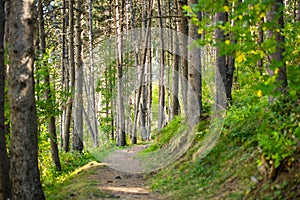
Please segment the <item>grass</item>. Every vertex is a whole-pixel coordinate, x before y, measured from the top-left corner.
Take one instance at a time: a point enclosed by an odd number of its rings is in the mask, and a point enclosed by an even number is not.
[[[169,143],[170,140],[175,136],[181,133],[188,131],[189,127],[187,123],[186,124],[180,116],[176,116],[167,126],[154,134],[155,140],[155,142],[153,143],[147,148],[140,152],[142,153],[140,154],[153,152],[155,151],[162,148]]]
[[[150,182],[153,190],[161,190],[170,199],[199,199],[200,196],[203,199],[241,199],[251,188],[254,184],[251,180],[251,176],[255,176],[254,172],[256,167],[255,159],[254,159],[257,152],[252,148],[243,149],[243,146],[237,146],[232,142],[227,140],[225,136],[222,136],[215,147],[206,157],[193,161],[192,156],[198,147],[195,145],[187,152],[186,156],[177,161],[172,165],[158,173]]]
[[[97,169],[103,165],[93,161],[77,169],[73,172],[69,174],[67,178],[63,181],[61,183],[57,184],[51,188],[44,188],[46,199],[57,200],[75,199],[79,200],[86,199],[90,199],[94,197],[105,197],[105,193],[101,192],[97,186],[98,182],[96,178],[89,178],[96,173]]]
[[[289,147],[293,155],[281,160],[279,167],[276,172],[275,179],[268,179],[264,170],[259,164],[262,160],[263,155],[260,148],[258,148],[259,142],[258,134],[268,134],[271,130],[280,127],[281,132],[295,134],[294,140],[299,142],[299,138],[295,140],[299,134],[299,123],[298,118],[292,118],[299,115],[298,107],[291,103],[286,104],[290,110],[285,113],[282,107],[276,107],[274,113],[283,112],[283,114],[289,114],[287,119],[279,115],[275,115],[277,118],[269,123],[265,117],[264,103],[260,103],[254,102],[251,106],[242,106],[230,109],[227,114],[228,116],[222,133],[217,143],[211,151],[203,157],[197,159],[196,153],[201,147],[207,132],[207,125],[209,121],[205,120],[199,123],[195,138],[189,150],[178,160],[166,168],[156,173],[154,177],[150,178],[149,183],[154,191],[159,191],[163,193],[167,199],[174,200],[187,199],[191,200],[195,199],[230,199],[234,200],[243,199],[300,199],[300,143],[294,145],[294,141]],[[162,140],[158,140],[155,145],[159,148],[170,141],[170,137],[178,128],[177,124],[171,122],[170,125],[161,131],[161,137],[165,137],[164,143],[158,143]],[[267,145],[273,150],[275,143],[267,139]],[[288,142],[292,139],[286,139],[282,142]],[[267,130],[263,125],[266,124]]]
[[[258,164],[263,154],[258,149],[258,141],[257,137],[258,131],[265,133],[261,130],[257,128],[267,119],[260,117],[264,111],[259,110],[265,106],[256,104],[249,108],[241,106],[228,111],[228,117],[223,132],[214,148],[206,155],[200,158],[196,156],[203,143],[207,130],[209,124],[209,120],[204,120],[199,123],[198,128],[190,131],[188,125],[184,122],[182,118],[177,117],[169,123],[166,127],[155,134],[155,141],[146,149],[141,152],[140,155],[152,155],[151,152],[158,152],[169,146],[179,149],[182,141],[173,140],[174,137],[180,133],[189,131],[196,136],[187,152],[181,157],[168,166],[154,173],[148,173],[149,183],[153,191],[162,192],[166,199],[174,200],[185,199],[193,200],[204,199],[230,199],[234,200],[245,199],[300,199],[300,146],[293,146],[293,150],[294,154],[288,159],[283,159],[275,180],[267,180],[266,177]],[[46,196],[50,199],[86,199],[97,196],[102,197],[105,195],[98,190],[96,186],[97,181],[93,179],[88,179],[89,175],[93,175],[98,166],[87,165],[86,167],[64,175],[54,184],[47,184],[53,187],[46,188]],[[97,159],[100,160],[113,150],[124,147],[114,147],[99,149],[92,153],[93,155],[97,154]],[[285,126],[290,127],[290,124],[295,124],[299,127],[298,117],[291,123],[284,119],[272,125],[274,126]],[[69,159],[68,167],[74,164],[74,169],[86,162],[87,158],[77,163],[80,157],[76,159]],[[151,163],[151,159],[146,156],[145,163]],[[295,116],[299,116],[299,110],[287,113],[296,113]],[[158,159],[167,160],[159,154]],[[295,126],[286,130],[294,131]],[[245,118],[240,118],[242,114]],[[270,143],[271,148],[274,143]],[[157,162],[156,158],[153,159]]]

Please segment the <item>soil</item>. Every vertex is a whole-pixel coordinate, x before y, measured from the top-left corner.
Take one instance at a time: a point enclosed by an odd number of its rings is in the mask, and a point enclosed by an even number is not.
[[[105,200],[106,198],[113,199],[131,200],[136,199],[148,200],[152,199],[155,200],[162,199],[162,195],[157,192],[153,192],[146,184],[147,179],[145,174],[141,173],[137,173],[141,167],[141,164],[135,159],[133,159],[133,156],[143,149],[149,147],[146,145],[133,146],[133,147],[115,151],[107,157],[104,161],[104,166],[100,167],[96,172],[91,178],[97,178],[99,181],[99,189],[107,194]],[[103,196],[100,198],[103,199]]]

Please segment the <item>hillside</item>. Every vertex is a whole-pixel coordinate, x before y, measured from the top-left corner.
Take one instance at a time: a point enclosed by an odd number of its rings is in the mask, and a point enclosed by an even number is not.
[[[300,170],[299,143],[292,143],[288,146],[291,152],[285,152],[285,157],[280,160],[280,165],[273,169],[276,156],[268,160],[265,148],[261,142],[258,131],[264,123],[257,120],[258,115],[245,121],[238,117],[234,122],[233,117],[238,114],[242,106],[229,109],[222,132],[214,148],[204,156],[198,156],[209,127],[209,119],[205,119],[199,123],[197,128],[189,130],[182,118],[178,117],[173,120],[163,129],[154,135],[155,141],[150,144],[120,148],[113,147],[112,153],[105,153],[106,160],[114,165],[108,166],[93,162],[85,168],[81,168],[70,177],[47,192],[49,199],[94,199],[118,198],[123,199],[168,199],[172,200],[181,199],[257,199],[300,199]],[[170,146],[173,138],[185,131],[189,131],[189,134],[195,134],[193,141],[187,152],[169,165],[153,172],[138,173],[140,168],[147,157],[152,152],[157,152]],[[289,107],[288,119],[294,115],[299,116],[298,107]],[[290,122],[282,131],[293,130],[296,134],[300,124],[293,126]],[[114,167],[119,163],[126,167],[127,172],[123,172],[122,168]],[[270,107],[269,116],[272,111],[272,117],[277,111]],[[272,144],[270,139],[269,144],[275,146],[271,149],[276,149],[276,144]],[[279,126],[281,124],[273,124],[270,128]],[[282,151],[287,143],[280,146]],[[281,107],[280,112],[287,108]],[[295,137],[292,141],[299,141]],[[252,105],[262,106],[256,103]],[[249,113],[254,111],[250,108]],[[244,115],[248,114],[244,110]],[[295,119],[298,123],[299,118]]]

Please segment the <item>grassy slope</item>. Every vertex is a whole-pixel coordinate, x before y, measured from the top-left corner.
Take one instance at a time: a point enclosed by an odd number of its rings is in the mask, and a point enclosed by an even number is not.
[[[98,180],[90,177],[97,172],[97,169],[103,165],[93,161],[79,168],[67,176],[65,180],[57,184],[50,188],[44,188],[46,199],[57,200],[75,199],[77,200],[88,199],[92,199],[100,197],[105,197],[106,195],[99,190],[98,184]]]
[[[149,174],[149,183],[154,191],[159,191],[163,193],[167,199],[173,200],[180,199],[241,199],[300,199],[300,162],[299,151],[294,156],[294,162],[285,165],[289,167],[281,168],[276,180],[272,181],[265,180],[263,172],[259,169],[258,164],[261,154],[253,137],[245,137],[241,140],[229,134],[228,129],[232,130],[233,127],[226,127],[226,129],[219,139],[216,145],[209,154],[202,158],[193,159],[195,153],[200,148],[203,134],[198,134],[193,144],[186,154],[170,166],[156,173],[154,177]],[[57,182],[54,185],[48,184],[49,188],[44,188],[46,193],[47,199],[92,199],[106,197],[97,187],[97,180],[87,178],[92,176],[100,166],[90,164],[78,169],[70,174],[63,181]],[[164,129],[157,134],[156,142],[143,152],[154,151],[162,147],[178,132],[187,130],[187,125],[181,122],[179,117],[173,121]],[[200,122],[197,133],[205,133],[206,126],[209,121]],[[247,130],[256,124],[247,124]],[[247,131],[246,134],[252,134]]]
[[[149,180],[153,190],[161,191],[165,194],[166,198],[174,200],[179,199],[259,199],[300,199],[300,187],[298,186],[300,182],[300,167],[299,160],[292,165],[289,172],[281,172],[276,181],[265,181],[257,166],[260,154],[255,144],[250,139],[246,140],[242,143],[236,141],[223,133],[218,141],[217,145],[213,149],[206,157],[193,160],[193,155],[200,146],[202,138],[197,137],[192,147],[186,154],[186,155],[167,168],[157,173],[154,178]],[[200,126],[198,132],[206,128]],[[169,126],[168,130],[173,130]],[[164,130],[163,134],[168,134]]]

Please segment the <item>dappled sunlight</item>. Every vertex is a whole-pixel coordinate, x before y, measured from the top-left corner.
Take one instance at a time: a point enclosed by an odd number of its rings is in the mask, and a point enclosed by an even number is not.
[[[78,174],[83,171],[87,170],[93,167],[100,166],[105,166],[105,164],[94,161],[92,161],[87,164],[77,169],[73,172],[71,173],[74,174]]]
[[[139,187],[126,187],[122,186],[118,187],[113,187],[110,186],[106,187],[100,187],[101,190],[103,190],[117,192],[131,193],[138,194],[149,194],[151,193],[147,190],[143,188]]]

